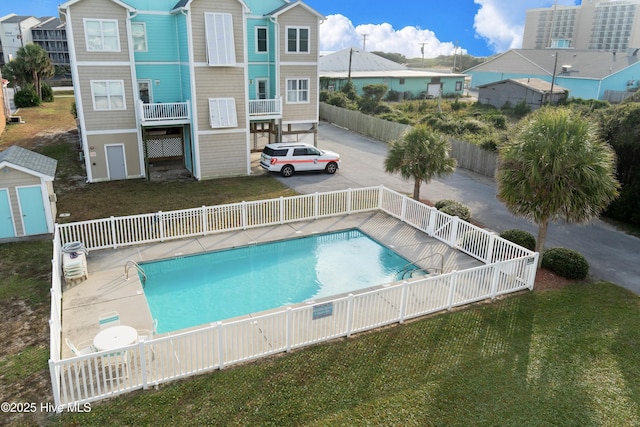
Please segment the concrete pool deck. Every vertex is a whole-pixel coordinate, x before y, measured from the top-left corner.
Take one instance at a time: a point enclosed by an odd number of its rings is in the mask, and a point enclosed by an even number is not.
[[[118,311],[121,323],[139,329],[152,329],[153,320],[136,269],[129,268],[129,279],[124,275],[127,261],[143,262],[273,241],[356,228],[423,268],[428,269],[440,268],[440,253],[442,257],[442,273],[464,270],[482,265],[481,262],[458,251],[414,228],[382,212],[370,212],[318,219],[214,234],[121,248],[91,251],[87,258],[89,276],[87,280],[63,287],[62,310],[62,342],[67,337],[75,344],[91,341],[99,331],[98,316],[109,311]],[[73,357],[69,348],[63,344],[62,359]]]

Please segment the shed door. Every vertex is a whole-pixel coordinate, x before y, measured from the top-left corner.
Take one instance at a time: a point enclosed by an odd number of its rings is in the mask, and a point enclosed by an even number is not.
[[[6,238],[15,237],[15,229],[11,207],[10,203],[9,194],[7,189],[0,189],[0,238]]]
[[[25,187],[17,188],[18,195],[23,222],[24,231],[25,235],[45,234],[49,232],[47,225],[46,215],[42,196],[41,187],[37,186]]]
[[[124,152],[124,146],[120,145],[111,145],[106,147],[107,162],[109,179],[112,180],[119,180],[126,179],[126,170]]]

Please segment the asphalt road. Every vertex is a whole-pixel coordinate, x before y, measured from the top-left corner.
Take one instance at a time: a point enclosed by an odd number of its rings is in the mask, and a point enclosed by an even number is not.
[[[383,162],[387,152],[387,145],[326,123],[320,123],[318,148],[339,152],[341,156],[341,169],[334,175],[319,173],[301,173],[289,178],[278,178],[286,185],[303,194],[382,185],[401,193],[412,194],[413,183],[402,179],[399,175],[391,175],[384,172]],[[626,234],[599,220],[594,220],[588,224],[568,224],[561,222],[549,225],[545,247],[565,247],[577,250],[586,257],[590,265],[590,275],[620,285],[640,295],[640,239]],[[442,199],[456,199],[471,209],[474,220],[497,233],[514,228],[526,230],[537,236],[537,226],[511,214],[496,198],[496,185],[492,179],[463,169],[458,169],[452,176],[435,180],[421,187],[421,198],[435,202]]]

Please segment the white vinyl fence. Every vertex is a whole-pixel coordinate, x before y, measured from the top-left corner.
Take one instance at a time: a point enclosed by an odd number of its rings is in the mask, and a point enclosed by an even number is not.
[[[518,246],[493,234],[381,186],[218,206],[80,222],[56,226],[52,266],[51,357],[49,362],[55,404],[61,409],[217,369],[243,362],[367,330],[509,293],[533,288],[537,264],[538,254]],[[61,360],[61,277],[60,248],[67,242],[82,241],[89,250],[138,244],[289,222],[375,210],[380,210],[483,262],[483,266],[398,284],[387,285],[274,311],[248,319],[218,323],[196,330],[158,338],[119,349]]]

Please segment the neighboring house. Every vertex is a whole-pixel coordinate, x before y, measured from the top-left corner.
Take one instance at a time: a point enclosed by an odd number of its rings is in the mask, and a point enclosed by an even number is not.
[[[278,141],[290,126],[301,125],[317,134],[318,112],[318,33],[321,15],[300,1],[272,0],[220,0],[215,2],[200,0],[154,0],[69,0],[59,7],[62,20],[66,25],[79,126],[89,182],[146,177],[149,163],[166,159],[179,159],[197,180],[251,174],[250,143],[252,133],[266,132]]]
[[[565,6],[556,4],[552,7],[527,10],[522,45],[522,49],[569,48],[608,51],[624,51],[629,48],[640,46],[640,0],[587,0],[576,6]]]
[[[56,197],[53,189],[53,185],[57,164],[56,160],[17,146],[11,146],[0,153],[0,239],[12,239],[32,235],[49,234],[53,232],[56,213]]]
[[[341,89],[351,80],[358,94],[362,95],[364,86],[375,84],[385,84],[389,91],[394,91],[400,93],[402,98],[413,98],[463,95],[465,75],[409,69],[405,66],[368,52],[355,48],[349,48],[320,57],[320,67],[321,89],[332,91]]]
[[[551,104],[555,105],[566,97],[566,89],[563,88],[543,80],[535,78],[524,78],[522,79],[509,79],[484,85],[478,87],[478,102],[482,104],[489,104],[501,109],[508,102],[512,107],[523,102],[533,110],[537,109],[546,104]]]
[[[619,102],[634,93],[640,87],[640,63],[638,59],[638,50],[617,53],[596,51],[563,49],[543,50],[512,49],[466,71],[471,77],[471,87],[476,88],[487,84],[509,79],[538,78],[564,88],[569,91],[569,97],[587,99],[595,99]]]
[[[42,18],[40,23],[31,28],[32,39],[34,43],[42,47],[47,53],[53,64],[57,66],[64,66],[68,67],[70,64],[69,54],[67,42],[65,25],[61,22],[59,18],[51,17]]]
[[[2,54],[0,60],[0,66],[12,60],[16,56],[18,49],[29,43],[33,43],[31,28],[41,22],[38,18],[31,16],[19,16],[14,14],[10,14],[0,19],[0,45],[2,50]]]

